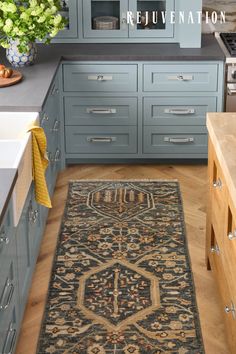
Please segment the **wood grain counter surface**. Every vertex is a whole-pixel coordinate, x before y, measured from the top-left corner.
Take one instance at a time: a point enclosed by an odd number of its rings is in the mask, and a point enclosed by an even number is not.
[[[225,177],[231,196],[233,202],[236,207],[236,113],[207,113],[207,126],[210,138],[214,146],[217,156]]]

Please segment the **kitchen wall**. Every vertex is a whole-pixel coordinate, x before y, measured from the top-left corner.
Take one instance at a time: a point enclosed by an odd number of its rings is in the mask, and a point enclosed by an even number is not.
[[[215,31],[228,32],[228,31],[232,32],[236,32],[236,0],[203,0],[203,13],[205,13],[205,11],[209,11],[210,14],[213,11],[226,11],[226,23],[224,24],[217,23],[216,25],[211,24],[210,26],[205,24],[203,19],[203,24],[202,29],[204,33],[214,32]]]

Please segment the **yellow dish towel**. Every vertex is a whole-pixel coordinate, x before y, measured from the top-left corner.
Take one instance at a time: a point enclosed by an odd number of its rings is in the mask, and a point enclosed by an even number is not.
[[[49,163],[46,150],[47,148],[47,142],[45,134],[43,128],[36,126],[32,126],[29,130],[32,134],[32,155],[33,169],[32,173],[35,186],[35,198],[38,203],[46,207],[51,208],[52,206],[46,182],[45,173]]]

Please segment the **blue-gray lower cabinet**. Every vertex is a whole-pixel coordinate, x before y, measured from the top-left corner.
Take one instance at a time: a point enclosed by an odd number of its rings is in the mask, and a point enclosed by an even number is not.
[[[15,227],[13,223],[13,212],[12,201],[10,201],[3,221],[0,226],[0,354],[12,354],[14,353],[27,300],[30,286],[41,243],[48,212],[48,209],[36,203],[34,193],[34,184],[33,181],[28,193],[18,225]],[[47,172],[47,182],[50,193],[52,196],[55,185],[58,172],[60,168],[60,126],[58,77],[56,77],[50,88],[41,117],[41,124],[45,130],[48,142],[48,154],[50,158],[49,165]]]
[[[17,259],[16,254],[16,243],[15,230],[13,226],[12,209],[12,202],[10,202],[3,221],[0,227],[0,353],[3,354],[13,353],[16,343],[19,326],[19,316],[18,293]]]
[[[221,111],[223,106],[224,67],[223,62],[216,61],[134,62],[65,62],[62,65],[61,81],[64,122],[64,146],[66,163],[100,160],[104,161],[136,159],[196,159],[207,158],[207,144],[206,113]]]
[[[30,190],[18,225],[16,231],[17,255],[18,268],[19,292],[20,318],[22,317],[26,301],[27,301],[27,296],[31,281],[33,270],[37,259],[41,237],[43,232],[41,224],[41,220],[40,209],[35,200],[34,195],[34,190],[33,185]]]

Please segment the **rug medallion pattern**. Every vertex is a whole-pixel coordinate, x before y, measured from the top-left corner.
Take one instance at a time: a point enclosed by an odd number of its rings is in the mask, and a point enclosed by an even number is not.
[[[158,354],[164,353],[197,354],[204,353],[200,332],[192,278],[185,241],[185,233],[182,206],[178,183],[174,181],[75,181],[70,183],[67,205],[62,225],[52,273],[47,304],[37,354]]]

